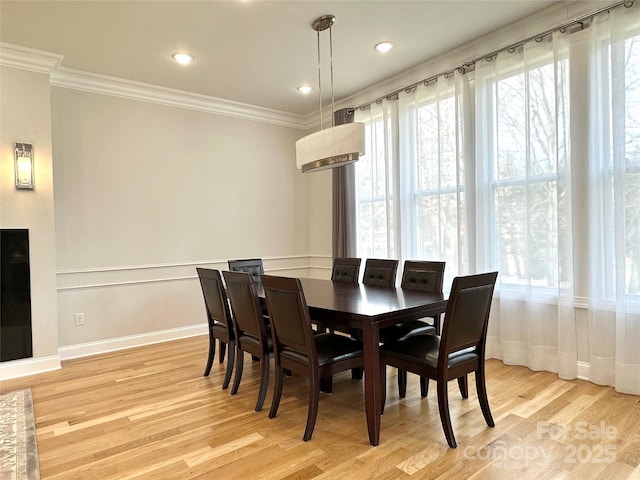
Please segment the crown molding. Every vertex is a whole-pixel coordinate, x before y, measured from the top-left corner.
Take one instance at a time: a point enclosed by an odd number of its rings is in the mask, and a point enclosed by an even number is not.
[[[61,67],[50,73],[50,84],[54,86],[154,103],[255,121],[300,129],[306,129],[306,119],[302,116],[219,98],[177,90],[128,80]]]
[[[64,55],[56,54],[20,46],[2,42],[0,42],[0,65],[7,66],[40,73],[49,74],[61,64]]]

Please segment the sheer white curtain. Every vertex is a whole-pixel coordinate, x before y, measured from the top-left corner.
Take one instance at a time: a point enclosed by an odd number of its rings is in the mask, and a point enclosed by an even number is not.
[[[500,272],[489,325],[486,356],[538,370],[556,371],[563,378],[584,377],[622,392],[640,394],[640,3],[596,15],[586,29],[575,34],[556,32],[478,62],[472,75],[456,74],[416,88],[357,113],[357,120],[367,123],[367,155],[356,164],[358,256],[447,261],[445,289],[454,275],[496,270]]]
[[[569,74],[568,50],[564,35],[557,33],[535,41],[528,42],[511,52],[506,51],[476,64],[476,123],[477,271],[499,270],[497,298],[492,309],[487,345],[487,356],[501,358],[505,363],[525,365],[534,370],[554,371],[564,378],[575,378],[577,374],[577,351],[574,308],[571,191],[571,162],[569,131]]]
[[[398,103],[394,98],[370,105],[367,109],[356,111],[355,121],[365,123],[365,153],[356,164],[356,207],[357,237],[357,256],[364,258],[391,258],[399,259],[401,255],[400,234],[398,223],[400,216],[398,169],[399,156],[398,129]]]
[[[630,9],[617,9],[606,15],[596,17],[589,31],[590,91],[589,140],[589,202],[590,278],[589,298],[590,378],[596,383],[615,385],[616,390],[640,395],[640,92],[640,10],[637,6]]]
[[[403,194],[401,202],[403,209],[401,233],[405,258],[445,261],[445,290],[449,287],[454,276],[470,273],[470,229],[468,219],[474,216],[467,211],[473,207],[473,135],[469,133],[472,129],[473,106],[467,76],[457,70],[447,75],[439,77],[427,85],[421,84],[408,92],[399,95],[400,134],[400,183]]]

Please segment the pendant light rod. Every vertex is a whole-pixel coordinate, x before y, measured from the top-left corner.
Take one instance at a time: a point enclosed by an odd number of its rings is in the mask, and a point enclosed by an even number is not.
[[[321,63],[320,40],[320,30],[317,30],[317,58],[318,64],[317,62],[318,70],[318,98],[319,102],[320,122],[320,131],[323,127],[323,120],[322,97],[322,93],[321,70]]]
[[[311,24],[317,34],[318,73],[320,124],[320,130],[303,137],[296,141],[296,165],[303,173],[319,171],[343,166],[355,162],[365,151],[365,128],[364,123],[360,122],[347,123],[335,126],[335,106],[333,62],[332,27],[335,20],[334,15],[325,15],[320,17]],[[332,124],[330,128],[323,129],[323,119],[321,77],[321,63],[320,32],[329,29],[331,101],[332,111]]]
[[[323,127],[323,115],[322,98],[321,75],[321,63],[320,40],[320,32],[329,29],[330,51],[330,81],[332,105],[332,112],[335,111],[334,91],[333,82],[333,65],[332,42],[332,27],[335,21],[335,16],[331,15],[323,15],[315,20],[312,24],[312,28],[317,32],[318,70],[319,101],[320,123],[320,131]],[[331,115],[332,121],[331,125],[334,126],[333,114]]]

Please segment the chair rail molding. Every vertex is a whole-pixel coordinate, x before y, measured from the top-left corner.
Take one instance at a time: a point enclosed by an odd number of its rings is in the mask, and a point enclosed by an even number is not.
[[[223,270],[227,270],[227,259],[210,259],[212,260],[193,261],[157,264],[133,265],[62,270],[56,272],[58,283],[57,292],[76,290],[126,286],[140,284],[171,282],[198,279],[194,268],[199,267],[215,268]],[[315,269],[330,269],[330,267],[312,264],[314,259],[331,259],[331,256],[311,255],[297,255],[262,257],[265,264],[265,270],[271,273],[286,275],[286,272]]]

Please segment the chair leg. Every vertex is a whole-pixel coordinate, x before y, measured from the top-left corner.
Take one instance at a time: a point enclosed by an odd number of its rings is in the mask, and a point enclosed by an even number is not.
[[[284,371],[282,367],[277,366],[275,376],[275,382],[273,394],[273,398],[268,416],[269,418],[273,418],[276,416],[280,401],[283,389],[284,379]]]
[[[226,343],[225,343],[221,341],[220,344],[219,359],[219,363],[222,364],[223,363],[226,351]]]
[[[361,367],[356,367],[351,370],[353,380],[361,380],[363,377],[363,368]]]
[[[481,365],[479,369],[475,372],[476,378],[476,388],[477,394],[483,415],[488,426],[494,427],[495,425],[490,409],[487,395],[484,371],[484,365]]]
[[[448,445],[452,448],[456,448],[457,447],[451,423],[449,409],[447,383],[446,381],[438,381],[437,384],[438,403],[441,422]]]
[[[467,374],[463,376],[458,378],[458,382],[459,388],[462,398],[467,399],[468,397],[468,381]]]
[[[441,333],[440,324],[440,320],[441,316],[439,315],[437,315],[432,317],[434,322],[433,322],[435,330],[436,330],[436,335],[440,335]]]
[[[216,343],[215,337],[214,337],[210,333],[209,338],[209,350],[207,362],[203,376],[209,376],[212,367],[213,361],[215,357]]]
[[[237,393],[240,383],[243,372],[244,351],[239,348],[236,348],[236,370],[233,385],[231,391],[231,395],[235,395]]]
[[[333,384],[331,375],[330,375],[320,379],[320,391],[330,394],[332,393],[332,386]]]
[[[303,438],[305,442],[311,439],[317,418],[320,387],[320,380],[317,375],[313,375],[310,380],[309,403],[308,413],[306,426]]]
[[[386,366],[387,365],[382,362],[381,363],[381,373],[380,377],[381,381],[380,387],[381,385],[381,415],[384,414],[385,405],[386,401]]]
[[[406,394],[407,374],[406,370],[404,370],[399,368],[398,367],[397,372],[398,394],[400,398],[405,398]]]
[[[268,386],[269,374],[269,359],[268,355],[264,355],[261,360],[261,377],[259,393],[255,409],[255,411],[261,411],[263,406],[267,391]]]
[[[235,356],[236,354],[235,341],[230,341],[228,347],[228,354],[227,363],[224,380],[223,379],[222,389],[227,389],[231,379],[232,373],[234,366]]]
[[[428,396],[429,378],[421,376],[420,377],[420,386],[421,398],[424,398]]]

